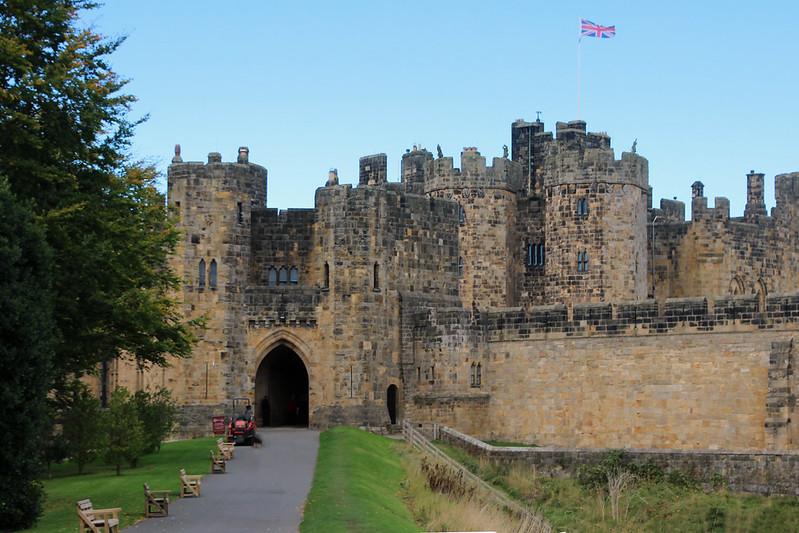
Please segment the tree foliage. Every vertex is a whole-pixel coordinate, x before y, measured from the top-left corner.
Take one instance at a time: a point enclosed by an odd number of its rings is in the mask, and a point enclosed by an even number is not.
[[[47,416],[46,394],[50,383],[51,361],[55,337],[55,330],[52,318],[52,300],[49,285],[51,265],[51,254],[43,233],[36,224],[28,207],[20,204],[11,192],[7,182],[0,177],[0,374],[2,381],[0,388],[0,431],[5,441],[0,448],[0,530],[24,529],[39,514],[42,500],[42,489],[36,478],[40,475],[40,455],[37,448],[40,438],[47,430]]]
[[[154,392],[146,391],[137,391],[133,398],[136,405],[138,416],[142,423],[144,431],[144,453],[151,453],[159,450],[162,442],[170,432],[175,422],[176,407],[168,390],[161,388]]]
[[[85,465],[95,459],[102,450],[105,443],[104,419],[99,402],[91,393],[89,389],[82,382],[71,382],[70,387],[70,400],[61,415],[64,438],[66,442],[69,455],[77,465],[79,474],[83,473]]]
[[[108,409],[104,412],[103,417],[106,434],[106,439],[104,451],[104,459],[107,464],[115,466],[117,475],[121,475],[121,466],[128,463],[132,468],[143,454],[144,446],[144,427],[138,415],[137,406],[129,392],[124,388],[117,388],[112,395]]]
[[[142,364],[166,364],[166,355],[187,356],[192,345],[191,324],[185,324],[170,294],[178,282],[166,262],[179,238],[155,184],[155,169],[129,160],[129,144],[135,123],[128,118],[133,97],[123,92],[126,81],[113,72],[108,61],[123,39],[108,39],[78,25],[78,10],[95,8],[93,2],[82,0],[14,0],[0,3],[0,174],[8,177],[12,190],[22,199],[29,200],[44,227],[55,258],[53,280],[59,341],[55,351],[55,386],[62,389],[70,378],[95,370],[97,363],[122,355],[134,357]]]

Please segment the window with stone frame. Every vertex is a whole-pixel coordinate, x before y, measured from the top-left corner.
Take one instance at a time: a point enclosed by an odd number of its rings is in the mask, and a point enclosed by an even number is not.
[[[278,283],[280,284],[284,284],[288,283],[288,271],[286,267],[285,266],[281,266],[278,272]]]
[[[218,275],[217,262],[213,258],[209,268],[209,286],[212,290],[217,288],[217,279]]]
[[[271,266],[268,271],[267,278],[267,282],[269,286],[276,286],[277,284],[277,270],[275,267]]]
[[[458,262],[458,275],[459,277],[463,277],[464,271],[464,262],[463,257],[459,257]]]
[[[459,220],[459,224],[461,225],[465,224],[466,220],[466,214],[465,209],[463,206],[459,204],[458,206]]]
[[[577,268],[578,272],[584,272],[588,271],[588,256],[587,251],[579,251],[577,254]]]
[[[204,259],[201,259],[198,266],[198,287],[202,288],[205,287],[206,277],[206,263]]]
[[[577,216],[588,216],[588,200],[585,198],[579,198],[577,204]]]
[[[330,269],[329,265],[326,261],[324,265],[323,282],[323,288],[325,289],[329,289],[330,283]]]
[[[380,289],[380,277],[379,270],[380,268],[378,263],[374,263],[373,268],[373,289],[377,291],[378,290]]]
[[[296,266],[292,266],[289,272],[289,282],[292,284],[297,284],[298,282],[299,274],[298,269]]]

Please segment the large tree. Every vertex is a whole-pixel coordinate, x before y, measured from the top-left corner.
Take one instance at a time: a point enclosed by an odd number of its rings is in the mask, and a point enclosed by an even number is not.
[[[42,487],[37,481],[40,471],[38,446],[48,421],[46,396],[50,383],[52,354],[55,337],[50,289],[51,255],[42,230],[35,222],[29,207],[19,203],[10,191],[7,181],[0,177],[0,374],[2,378],[0,389],[0,432],[5,440],[0,449],[0,531],[15,530],[26,528],[41,510]]]
[[[122,355],[136,358],[142,364],[165,364],[167,354],[186,356],[191,351],[191,325],[181,322],[181,313],[170,296],[178,281],[168,267],[168,258],[179,238],[155,184],[155,170],[129,160],[129,145],[135,124],[128,116],[133,97],[124,93],[125,82],[111,68],[107,59],[123,41],[106,39],[90,29],[80,27],[79,12],[96,6],[87,0],[7,0],[0,3],[0,174],[7,177],[14,194],[32,204],[54,252],[53,284],[59,341],[55,350],[54,388],[59,389],[69,379],[94,370],[98,363]]]
[[[191,352],[192,325],[183,322],[177,305],[170,296],[179,283],[168,267],[168,258],[179,238],[155,183],[155,170],[130,160],[129,147],[135,122],[128,117],[133,97],[124,92],[125,80],[114,73],[107,61],[122,39],[108,39],[81,25],[79,14],[96,6],[88,0],[1,0],[0,5],[0,180],[5,180],[0,192],[0,397],[1,433],[8,439],[0,456],[0,487],[14,490],[0,494],[0,530],[17,528],[38,514],[41,491],[35,480],[39,457],[30,447],[42,433],[43,402],[68,398],[69,382],[96,370],[98,363],[122,356],[135,358],[141,365],[165,364],[167,355],[186,356]]]

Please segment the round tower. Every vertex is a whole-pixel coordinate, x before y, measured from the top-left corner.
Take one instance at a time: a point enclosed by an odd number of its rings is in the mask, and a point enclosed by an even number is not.
[[[633,152],[623,152],[621,160],[616,160],[607,135],[603,133],[586,133],[586,123],[582,121],[557,123],[556,138],[548,144],[542,167],[545,202],[546,266],[546,301],[551,304],[636,300],[647,298],[647,227],[648,161]]]
[[[458,264],[454,266],[460,277],[460,295],[464,306],[499,307],[515,305],[516,294],[514,265],[518,260],[519,252],[513,243],[515,223],[517,215],[517,193],[524,185],[524,178],[519,164],[505,157],[493,159],[493,165],[487,168],[485,159],[475,147],[466,147],[461,154],[461,169],[454,168],[452,157],[440,157],[426,162],[424,192],[430,197],[450,200],[458,203],[459,232],[458,236],[459,256]]]
[[[223,162],[220,153],[209,153],[207,162],[183,162],[178,148],[168,171],[168,201],[179,217],[178,225],[184,238],[172,258],[173,268],[182,281],[182,298],[187,318],[207,317],[206,326],[192,358],[180,365],[183,375],[175,385],[182,403],[207,406],[209,410],[224,403],[230,396],[243,396],[250,386],[240,374],[230,373],[228,369],[244,360],[246,317],[242,315],[244,290],[247,280],[250,250],[250,217],[252,209],[265,207],[267,172],[265,168],[249,163],[249,150],[242,146],[238,152],[236,162]]]

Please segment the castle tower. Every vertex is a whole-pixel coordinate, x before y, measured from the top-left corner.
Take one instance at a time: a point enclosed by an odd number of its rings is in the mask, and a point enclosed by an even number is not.
[[[459,258],[456,266],[460,279],[460,296],[464,306],[514,306],[517,292],[514,265],[520,255],[515,243],[515,223],[517,215],[517,193],[525,186],[521,166],[517,163],[506,158],[493,158],[493,166],[487,167],[485,158],[475,147],[466,147],[461,154],[461,169],[454,168],[451,156],[427,161],[425,169],[425,193],[432,198],[439,198],[458,202],[459,230],[458,234]]]
[[[209,413],[232,396],[241,396],[252,387],[247,375],[235,371],[245,359],[246,319],[242,305],[247,279],[250,250],[250,210],[266,206],[266,168],[249,163],[249,150],[241,147],[235,163],[223,163],[220,153],[210,152],[207,162],[183,162],[178,150],[168,169],[168,202],[179,214],[178,226],[185,236],[172,259],[175,271],[182,281],[182,300],[187,318],[207,317],[206,327],[191,359],[178,365],[183,373],[179,386],[187,387],[179,392],[184,403],[208,407]]]
[[[744,216],[746,220],[752,221],[761,216],[766,216],[766,209],[764,197],[764,174],[760,173],[755,173],[753,169],[747,176],[747,202],[745,207]]]
[[[414,146],[413,149],[403,154],[401,166],[401,178],[407,192],[415,194],[423,194],[424,190],[424,178],[425,166],[428,161],[432,161],[433,157],[432,153],[424,149]]]
[[[542,169],[545,200],[546,280],[545,298],[548,303],[620,301],[644,299],[647,295],[647,271],[648,263],[647,240],[648,161],[632,152],[623,152],[621,160],[615,160],[609,136],[603,133],[587,133],[585,121],[556,124],[556,140],[547,143]]]
[[[544,124],[539,120],[532,122],[527,122],[522,119],[518,119],[512,124],[511,133],[511,159],[519,164],[521,168],[525,186],[530,192],[540,188],[540,183],[536,183],[536,169],[541,165],[543,156],[543,148],[548,135],[544,133]]]

